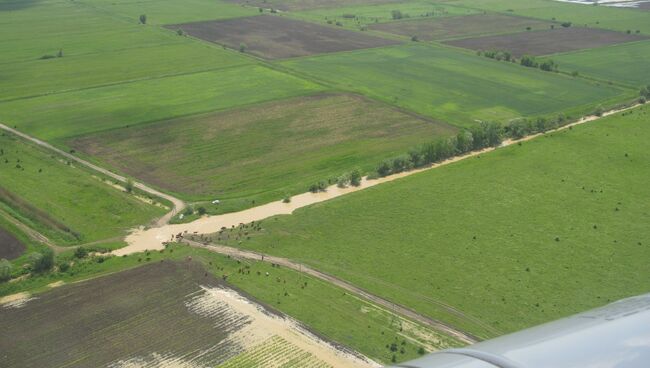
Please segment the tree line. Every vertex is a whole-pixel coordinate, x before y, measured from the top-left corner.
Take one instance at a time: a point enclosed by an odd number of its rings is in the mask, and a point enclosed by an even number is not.
[[[518,60],[508,51],[497,50],[493,50],[483,51],[477,51],[477,55],[482,56],[500,61],[512,62],[513,63],[518,63],[522,66],[534,68],[538,68],[544,71],[558,71],[558,66],[553,60],[549,59],[544,60],[540,62],[533,56],[528,55],[524,55]]]

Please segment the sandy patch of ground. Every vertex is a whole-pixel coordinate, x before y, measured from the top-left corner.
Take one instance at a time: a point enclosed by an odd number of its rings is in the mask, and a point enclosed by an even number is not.
[[[47,285],[50,288],[56,288],[64,285],[65,284],[64,281],[60,281],[62,280],[51,283]]]
[[[14,294],[2,297],[0,297],[0,306],[4,308],[20,308],[24,305],[31,300],[36,299],[36,298],[31,297],[31,294],[27,292],[23,292]]]
[[[230,310],[234,319],[245,318],[248,323],[229,337],[247,350],[252,349],[261,344],[265,344],[271,339],[278,341],[284,341],[293,347],[307,353],[318,361],[322,362],[331,367],[379,367],[380,365],[368,359],[340,349],[314,335],[298,322],[288,317],[270,313],[260,306],[253,303],[231,289],[202,287],[205,293],[193,301],[190,309],[200,313],[209,313],[213,310]],[[277,366],[278,362],[269,361],[263,366],[270,367]],[[310,364],[321,365],[312,359]]]

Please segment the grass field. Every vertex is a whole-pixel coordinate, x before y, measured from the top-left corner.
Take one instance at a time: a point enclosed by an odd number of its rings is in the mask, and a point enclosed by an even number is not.
[[[446,17],[430,19],[408,20],[398,22],[382,23],[370,25],[369,29],[410,37],[415,36],[424,41],[453,39],[494,34],[501,34],[526,32],[528,27],[533,30],[549,29],[551,23],[528,18],[510,16],[491,13],[454,17]]]
[[[215,19],[223,19],[249,16],[258,14],[257,8],[243,7],[226,1],[218,0],[186,0],[182,1],[170,0],[145,1],[133,0],[121,0],[117,2],[112,0],[83,0],[82,3],[94,8],[100,9],[106,12],[120,16],[134,23],[139,22],[139,16],[143,14],[147,15],[147,24],[155,24],[155,25],[197,21]]]
[[[455,125],[468,126],[475,123],[476,119],[502,121],[523,116],[534,116],[566,112],[571,114],[593,110],[594,106],[606,100],[620,98],[625,94],[622,90],[607,86],[599,86],[588,82],[507,63],[498,62],[470,54],[461,53],[442,47],[418,45],[377,49],[291,60],[282,62],[284,66],[332,83],[341,88],[352,90]]]
[[[320,23],[340,24],[347,27],[360,28],[366,25],[378,23],[392,22],[397,20],[393,18],[393,11],[397,11],[401,12],[402,20],[427,18],[425,19],[444,18],[454,16],[473,14],[478,12],[475,10],[451,6],[443,5],[439,3],[427,0],[413,0],[411,1],[406,1],[383,4],[373,4],[346,6],[319,9],[300,12],[290,12],[289,16]]]
[[[240,262],[204,251],[181,246],[172,246],[163,253],[158,252],[124,257],[111,257],[101,264],[92,259],[77,260],[67,273],[40,276],[9,284],[0,284],[0,296],[40,284],[45,285],[62,279],[69,282],[95,274],[130,269],[94,280],[65,287],[40,295],[21,309],[14,310],[0,309],[0,319],[8,329],[21,329],[28,332],[21,338],[34,339],[33,334],[39,333],[39,352],[34,352],[34,344],[22,344],[20,339],[4,343],[18,346],[11,354],[0,357],[0,362],[7,363],[29,359],[34,362],[42,361],[49,352],[54,360],[79,359],[86,362],[114,361],[135,353],[145,357],[155,349],[182,350],[191,355],[194,348],[207,343],[187,334],[187,327],[196,328],[196,335],[219,337],[219,331],[211,331],[205,327],[213,326],[179,307],[185,297],[197,288],[197,283],[208,286],[216,282],[212,277],[228,276],[228,284],[236,287],[276,310],[286,313],[307,324],[320,335],[356,350],[378,361],[389,362],[393,354],[386,346],[396,341],[400,347],[404,346],[404,353],[396,352],[398,362],[419,356],[417,350],[421,345],[427,350],[459,345],[453,340],[423,328],[358,299],[331,285],[290,270],[256,262]],[[60,311],[58,322],[75,317],[64,329],[57,328],[54,336],[45,339],[38,329],[26,329],[27,325],[37,323],[49,314],[35,313],[41,310]],[[74,346],[95,343],[92,332],[104,326],[102,338],[114,342],[97,344],[90,356]],[[159,262],[163,258],[185,260],[189,256],[202,263],[209,273],[208,277],[194,265]],[[231,366],[245,358],[254,358],[256,350],[225,362],[224,366]],[[157,335],[155,345],[145,346],[140,342],[153,333]],[[103,310],[110,311],[111,321],[97,317]],[[76,322],[92,318],[87,329]],[[92,290],[103,289],[101,298],[95,298]],[[134,269],[132,267],[148,263],[148,265]],[[141,318],[144,314],[149,322],[145,323]],[[63,337],[68,343],[60,345]],[[160,331],[160,325],[168,326]],[[67,298],[56,298],[63,294]],[[152,311],[143,314],[142,310]]]
[[[272,102],[250,107],[115,130],[76,138],[66,143],[77,150],[98,158],[105,163],[144,181],[192,199],[225,199],[258,196],[281,199],[284,195],[302,193],[312,184],[321,180],[336,177],[357,167],[370,171],[382,159],[394,156],[416,145],[438,137],[454,134],[455,129],[451,126],[422,119],[366,99],[351,95],[316,95]]]
[[[89,54],[42,60],[36,60],[5,65],[0,72],[0,78],[8,85],[0,93],[0,101],[9,99],[89,88],[95,86],[117,84],[137,80],[160,78],[167,75],[184,74],[241,65],[251,64],[251,61],[237,54],[194,42],[186,42],[157,46],[128,49],[99,54]]]
[[[0,138],[0,174],[0,209],[40,232],[56,243],[63,245],[85,243],[123,235],[128,230],[164,214],[165,210],[142,201],[108,186],[81,169],[26,143],[4,133]]]
[[[573,4],[550,0],[444,0],[445,3],[490,11],[496,11],[516,15],[547,20],[555,20],[559,22],[571,22],[575,25],[609,29],[625,32],[629,30],[635,33],[638,29],[643,34],[650,35],[650,13],[633,9],[616,8],[603,6],[588,6],[577,4]]]
[[[152,27],[146,27],[116,18],[104,12],[98,12],[77,2],[45,1],[0,1],[0,31],[3,35],[0,44],[3,56],[0,62],[3,66],[19,61],[28,61],[37,60],[45,55],[56,55],[59,50],[63,50],[64,57],[88,54],[108,54],[120,50],[184,42],[181,38],[169,32]]]
[[[625,297],[648,292],[650,245],[647,223],[650,219],[646,198],[650,195],[650,157],[646,148],[649,137],[650,108],[644,107],[622,116],[618,115],[484,155],[315,205],[264,223],[265,233],[242,243],[241,247],[291,258],[344,278],[363,288],[486,337],[513,331],[588,309]],[[490,326],[485,328],[469,319],[446,312],[437,302],[447,303]]]
[[[399,42],[357,32],[329,27],[284,17],[262,15],[258,16],[218,21],[210,21],[170,25],[170,29],[181,29],[194,37],[228,46],[228,47],[256,55],[268,59],[274,59],[304,56],[330,52],[336,52],[375,47],[393,45]]]
[[[323,89],[316,84],[272,70],[262,66],[252,65],[171,77],[139,81],[130,83],[13,101],[0,104],[0,114],[3,122],[29,134],[45,140],[61,140],[68,137],[166,119],[239,106],[265,101],[312,93]]]
[[[619,45],[552,56],[559,65],[561,70],[569,72],[577,71],[583,75],[609,81],[614,81],[636,87],[643,85],[650,84],[650,41],[641,42]]]
[[[559,27],[555,29],[548,29],[540,31],[491,36],[484,36],[466,39],[448,41],[447,44],[474,50],[505,50],[511,52],[516,58],[525,55],[532,55],[537,56],[605,46],[615,44],[644,40],[646,37],[601,29],[572,27],[568,28]]]

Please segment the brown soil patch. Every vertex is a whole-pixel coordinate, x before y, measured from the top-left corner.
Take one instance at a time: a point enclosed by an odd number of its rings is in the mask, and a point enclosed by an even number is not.
[[[495,14],[477,14],[467,16],[445,17],[433,19],[409,20],[404,21],[373,24],[369,26],[370,29],[410,37],[415,35],[421,40],[428,41],[464,38],[484,35],[523,32],[529,27],[533,30],[549,29],[551,24],[547,22],[528,18],[510,16]]]
[[[25,250],[25,245],[10,233],[4,229],[0,228],[0,259],[4,258],[9,260],[14,259],[20,256]]]
[[[268,59],[277,59],[312,55],[321,53],[345,51],[398,44],[400,42],[367,35],[363,33],[323,26],[278,16],[262,15],[252,17],[171,25],[165,27],[171,29],[181,29],[191,36],[237,49],[243,44],[246,52]]]
[[[509,51],[517,57],[524,55],[547,55],[564,52],[605,46],[615,44],[643,40],[647,37],[601,29],[571,27],[564,28],[556,26],[556,29],[550,30],[520,33],[507,35],[480,37],[444,42],[450,45],[475,50],[494,50]]]

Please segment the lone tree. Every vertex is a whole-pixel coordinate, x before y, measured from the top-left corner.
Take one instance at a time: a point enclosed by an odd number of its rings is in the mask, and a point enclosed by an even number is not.
[[[399,10],[393,10],[391,11],[392,19],[395,20],[402,19],[403,17],[403,15],[401,11]]]
[[[239,47],[239,51],[243,53],[245,52],[247,47],[245,43],[240,43]]]
[[[143,14],[139,16],[139,20],[141,24],[146,24],[147,20],[147,18],[146,14]]]

